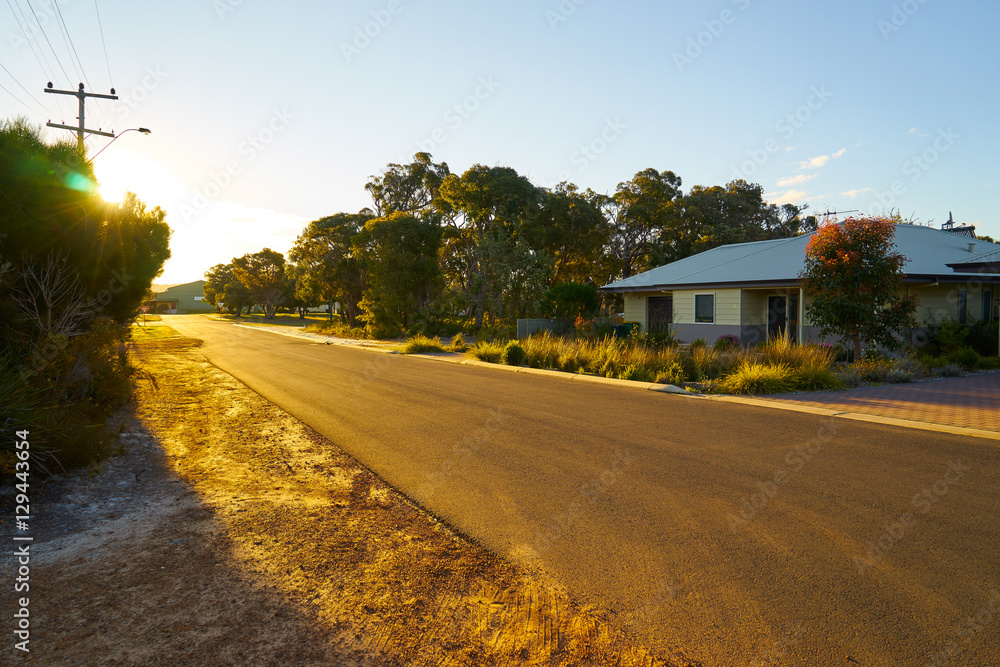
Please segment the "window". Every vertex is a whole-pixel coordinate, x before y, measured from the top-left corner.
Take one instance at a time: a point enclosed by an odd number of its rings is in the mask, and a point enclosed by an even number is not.
[[[701,295],[695,295],[695,323],[714,323],[715,305],[715,294],[703,294]]]
[[[194,299],[195,302],[203,302],[204,298],[205,297],[199,296],[194,297]]]
[[[967,319],[967,291],[963,290],[959,290],[958,307],[958,324],[965,324]]]
[[[986,322],[992,321],[993,317],[992,308],[992,302],[993,298],[992,294],[992,290],[988,290],[984,289],[982,293],[982,320]]]

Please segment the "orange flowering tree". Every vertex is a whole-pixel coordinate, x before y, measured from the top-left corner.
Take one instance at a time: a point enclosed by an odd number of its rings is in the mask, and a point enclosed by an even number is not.
[[[903,268],[906,258],[896,251],[894,240],[895,222],[892,218],[871,217],[867,218],[849,218],[841,223],[831,223],[820,228],[807,245],[805,267],[800,275],[805,292],[814,299],[807,309],[810,320],[821,329],[821,335],[837,335],[853,344],[855,359],[861,358],[861,340],[891,348],[898,344],[897,335],[914,324],[913,316],[916,309],[916,299],[902,295]]]

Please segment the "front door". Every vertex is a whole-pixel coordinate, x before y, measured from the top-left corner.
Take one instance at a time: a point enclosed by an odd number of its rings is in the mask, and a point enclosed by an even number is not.
[[[669,326],[672,321],[672,296],[665,296],[661,297],[648,297],[647,326],[649,333],[665,333],[669,331]]]
[[[787,311],[787,298],[784,296],[768,296],[768,339],[783,338],[785,334]]]

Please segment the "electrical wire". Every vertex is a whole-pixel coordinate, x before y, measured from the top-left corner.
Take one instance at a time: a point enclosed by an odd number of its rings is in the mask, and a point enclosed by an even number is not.
[[[27,30],[28,22],[24,14],[19,5],[17,5],[17,10],[10,0],[6,0],[8,6],[24,37],[25,43],[28,44],[42,72],[48,81],[53,81],[55,78],[52,73],[52,69],[40,44],[35,44],[39,41],[30,37]],[[56,102],[63,119],[67,116],[63,101],[57,98]]]
[[[114,87],[113,78],[111,72],[110,63],[99,9],[98,0],[94,0],[95,9],[97,16],[100,34],[105,57],[109,80],[112,90]],[[115,100],[111,100],[111,104],[114,112],[115,120],[115,126],[117,127],[119,123],[118,114],[118,107]]]
[[[88,79],[84,68],[76,50],[61,12],[58,0],[54,0],[52,5],[56,10],[58,21],[66,43],[70,52],[71,61],[76,69],[78,64],[78,72],[87,84],[88,88],[94,89]]]
[[[72,82],[72,78],[68,75],[52,45],[42,24],[39,20],[34,8],[29,0],[25,0],[38,26],[56,61],[68,82]]]
[[[33,112],[36,110],[33,108],[4,86],[0,83],[0,88],[6,92],[14,99],[19,102]]]
[[[1,62],[0,66],[14,81],[42,110],[48,113],[51,117],[55,114],[49,109],[32,94]]]

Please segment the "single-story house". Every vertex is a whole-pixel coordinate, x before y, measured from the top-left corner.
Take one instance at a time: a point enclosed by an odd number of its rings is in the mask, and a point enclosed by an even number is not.
[[[176,285],[156,294],[154,298],[147,302],[150,313],[157,313],[180,314],[213,312],[215,308],[204,299],[203,287],[206,283],[205,279],[185,284]]]
[[[734,334],[745,346],[780,335],[799,342],[819,342],[819,328],[811,325],[805,311],[811,299],[803,293],[799,276],[805,265],[805,252],[811,233],[791,238],[721,246],[602,287],[603,292],[623,294],[625,321],[638,322],[643,332],[671,329],[681,341],[688,342],[701,338],[710,344],[725,334]],[[1000,303],[1000,245],[960,234],[917,225],[897,224],[895,235],[897,250],[906,258],[904,292],[918,298],[917,323],[923,325],[951,320],[962,322],[997,319]]]

